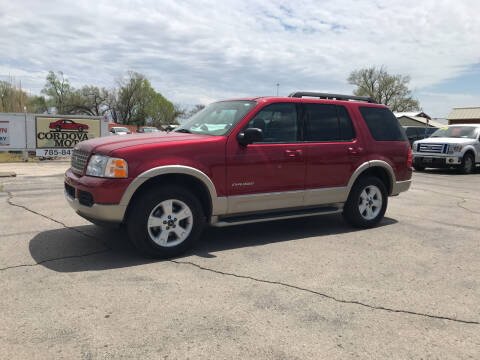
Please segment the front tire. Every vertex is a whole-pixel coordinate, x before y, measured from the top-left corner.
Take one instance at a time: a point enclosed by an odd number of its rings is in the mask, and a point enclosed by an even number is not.
[[[460,169],[463,174],[470,174],[472,173],[475,166],[475,164],[473,156],[469,153],[468,153],[464,155]]]
[[[127,221],[127,228],[130,240],[143,255],[155,258],[167,258],[177,256],[189,249],[200,236],[205,226],[205,215],[200,202],[191,192],[184,188],[172,185],[146,191],[139,196],[132,205]]]
[[[367,228],[373,227],[381,221],[386,211],[388,200],[388,196],[385,184],[378,177],[364,177],[357,180],[351,190],[349,196],[345,204],[343,214],[347,222],[356,227]]]

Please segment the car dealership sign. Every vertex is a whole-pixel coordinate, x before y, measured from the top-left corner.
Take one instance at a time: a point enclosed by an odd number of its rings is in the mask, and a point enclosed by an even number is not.
[[[9,131],[10,127],[9,125],[9,121],[0,121],[0,147],[5,146],[9,146],[10,144],[10,136]]]
[[[79,142],[101,136],[100,135],[100,121],[96,119],[74,118],[45,117],[37,116],[36,119],[36,149],[71,149]]]

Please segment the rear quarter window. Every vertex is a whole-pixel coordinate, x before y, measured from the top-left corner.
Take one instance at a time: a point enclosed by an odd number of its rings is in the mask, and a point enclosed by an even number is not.
[[[378,141],[398,141],[407,140],[407,138],[397,119],[394,115],[388,108],[366,107],[358,107],[368,127],[373,138]]]

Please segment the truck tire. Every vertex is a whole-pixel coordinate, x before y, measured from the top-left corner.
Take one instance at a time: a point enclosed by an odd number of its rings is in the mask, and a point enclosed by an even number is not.
[[[463,174],[470,174],[472,173],[474,168],[475,168],[475,164],[473,156],[469,153],[465,154],[462,160],[462,165],[461,163],[460,169]]]
[[[373,227],[381,221],[386,211],[388,200],[388,196],[385,184],[378,177],[362,177],[353,185],[348,198],[344,206],[343,215],[347,222],[356,227],[367,228]]]
[[[205,216],[202,205],[196,196],[183,187],[172,185],[153,188],[142,193],[139,197],[135,199],[127,218],[127,229],[130,240],[143,255],[154,258],[169,258],[179,255],[189,249],[200,236],[205,226]]]

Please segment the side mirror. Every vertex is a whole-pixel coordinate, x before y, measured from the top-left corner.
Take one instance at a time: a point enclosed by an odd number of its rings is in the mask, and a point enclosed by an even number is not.
[[[257,128],[247,128],[247,129],[238,133],[237,138],[238,141],[240,145],[245,146],[252,143],[257,142],[261,142],[263,139],[263,133],[261,129]]]

